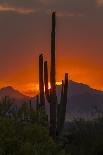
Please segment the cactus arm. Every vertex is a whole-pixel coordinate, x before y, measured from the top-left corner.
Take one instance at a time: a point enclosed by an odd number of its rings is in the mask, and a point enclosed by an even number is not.
[[[60,125],[59,128],[60,126],[59,131],[60,134],[62,130],[64,125],[66,112],[67,99],[68,95],[68,75],[66,72],[65,76],[65,80],[64,87],[63,99],[61,103],[61,107],[60,114],[61,115],[60,118]]]
[[[49,89],[48,88],[48,65],[46,60],[44,63],[44,78],[45,88],[45,92],[46,98],[49,103],[51,102],[51,98]]]
[[[43,57],[42,53],[39,57],[39,84],[40,98],[40,105],[41,107],[45,107],[45,103],[44,90],[44,86],[43,73]]]
[[[57,124],[57,133],[59,136],[62,131],[64,124],[65,120],[66,108],[67,102],[68,88],[68,75],[66,72],[65,77],[65,78],[64,82],[65,80],[64,84],[62,80],[62,84],[61,97],[60,103],[58,107],[58,111]]]

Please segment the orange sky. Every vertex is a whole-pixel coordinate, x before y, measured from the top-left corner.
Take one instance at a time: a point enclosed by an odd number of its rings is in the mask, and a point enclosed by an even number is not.
[[[65,72],[68,72],[70,79],[75,81],[84,83],[89,85],[94,88],[98,89],[103,90],[103,27],[103,0],[72,0],[68,1],[60,0],[54,0],[50,1],[44,0],[21,1],[15,0],[16,1],[11,0],[9,1],[5,0],[5,3],[0,1],[0,87],[2,87],[10,85],[27,95],[33,95],[37,92],[38,86],[38,57],[40,53],[44,53],[45,59],[50,60],[50,43],[51,21],[51,10],[56,10],[57,14],[56,40],[56,80],[60,82],[64,77]]]
[[[83,60],[74,58],[68,59],[65,56],[61,58],[56,62],[57,69],[56,72],[56,78],[58,82],[61,82],[64,77],[65,72],[68,72],[70,80],[75,80],[73,81],[81,82],[87,84],[92,87],[98,89],[103,90],[103,84],[102,86],[103,81],[102,76],[103,78],[103,74],[101,74],[101,69],[95,65],[91,64],[88,60],[88,64]],[[15,88],[19,90],[26,95],[30,95],[31,96],[35,95],[38,91],[38,64],[33,63],[32,65],[28,66],[28,69],[26,66],[26,69],[22,69],[21,71],[14,75],[13,76],[11,81],[5,81],[4,83],[0,82],[0,87],[7,86],[7,85],[11,85]]]

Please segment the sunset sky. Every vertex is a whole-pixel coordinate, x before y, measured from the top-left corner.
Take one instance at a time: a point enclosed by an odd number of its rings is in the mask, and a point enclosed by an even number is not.
[[[6,86],[10,85],[24,93],[28,95],[35,93],[37,89],[38,77],[38,57],[40,53],[44,53],[45,59],[50,59],[50,43],[51,21],[51,12],[55,10],[57,13],[56,42],[56,67],[57,73],[56,78],[59,83],[64,77],[64,73],[68,71],[70,79],[75,81],[84,83],[89,85],[94,88],[98,89],[103,90],[103,0],[8,0],[0,0],[0,88]]]

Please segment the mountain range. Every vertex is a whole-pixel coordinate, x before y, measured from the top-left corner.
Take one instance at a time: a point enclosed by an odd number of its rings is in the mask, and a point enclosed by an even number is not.
[[[92,88],[87,85],[81,83],[73,82],[75,81],[71,81],[69,82],[68,91],[68,100],[66,116],[67,121],[68,119],[70,120],[78,117],[88,119],[96,117],[102,115],[103,111],[103,91],[97,90]],[[10,86],[8,86],[0,89],[0,99],[1,101],[4,96],[9,96],[14,99],[15,99],[15,104],[17,104],[19,106],[26,101],[32,100],[32,105],[35,105],[35,96],[33,97],[32,98],[24,95],[17,90]],[[57,85],[57,94],[58,100],[60,100],[61,88],[60,84],[58,87]],[[46,108],[48,112],[49,110],[49,103],[48,105],[46,100]]]

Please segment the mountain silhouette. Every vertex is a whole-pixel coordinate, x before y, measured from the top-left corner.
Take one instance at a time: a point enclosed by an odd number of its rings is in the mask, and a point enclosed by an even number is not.
[[[68,95],[68,102],[67,106],[66,119],[69,120],[73,119],[79,117],[77,118],[82,118],[89,119],[97,117],[103,115],[103,91],[97,90],[92,88],[85,84],[79,83],[73,81],[69,81],[69,85],[68,88],[69,86],[68,90],[69,88]],[[57,86],[57,96],[60,101],[61,87],[62,86]]]
[[[87,93],[98,94],[102,94],[103,96],[103,91],[98,90],[94,89],[87,85],[82,83],[75,82],[71,80],[69,82],[69,87],[68,85],[69,89],[69,93],[71,96],[76,95],[81,95]],[[57,86],[57,92],[61,91],[60,88],[60,86]]]
[[[24,95],[17,90],[10,86],[6,86],[8,87],[1,88],[0,91],[0,97],[9,96],[12,98],[19,99],[24,99],[22,98],[26,99],[28,97]]]
[[[18,105],[16,106],[21,106],[24,102],[28,100],[30,97],[23,95],[22,93],[10,86],[6,86],[8,87],[1,88],[0,91],[0,101],[2,101],[2,99],[6,96],[10,97],[11,99],[12,101],[13,99],[14,104]]]
[[[94,117],[103,113],[103,91],[97,90],[92,88],[87,85],[80,83],[78,83],[73,81],[69,81],[68,101],[67,108],[66,117],[67,121],[69,118],[69,120],[75,117],[79,117],[88,118]],[[18,105],[21,105],[25,101],[32,100],[32,104],[35,105],[35,96],[32,98],[29,97],[24,95],[17,90],[10,86],[8,86],[0,89],[0,99],[1,99],[5,96],[10,96],[10,97],[15,99],[15,103]],[[57,96],[59,100],[60,100],[61,85],[57,86]],[[46,109],[49,114],[49,103],[48,105],[46,101]]]

